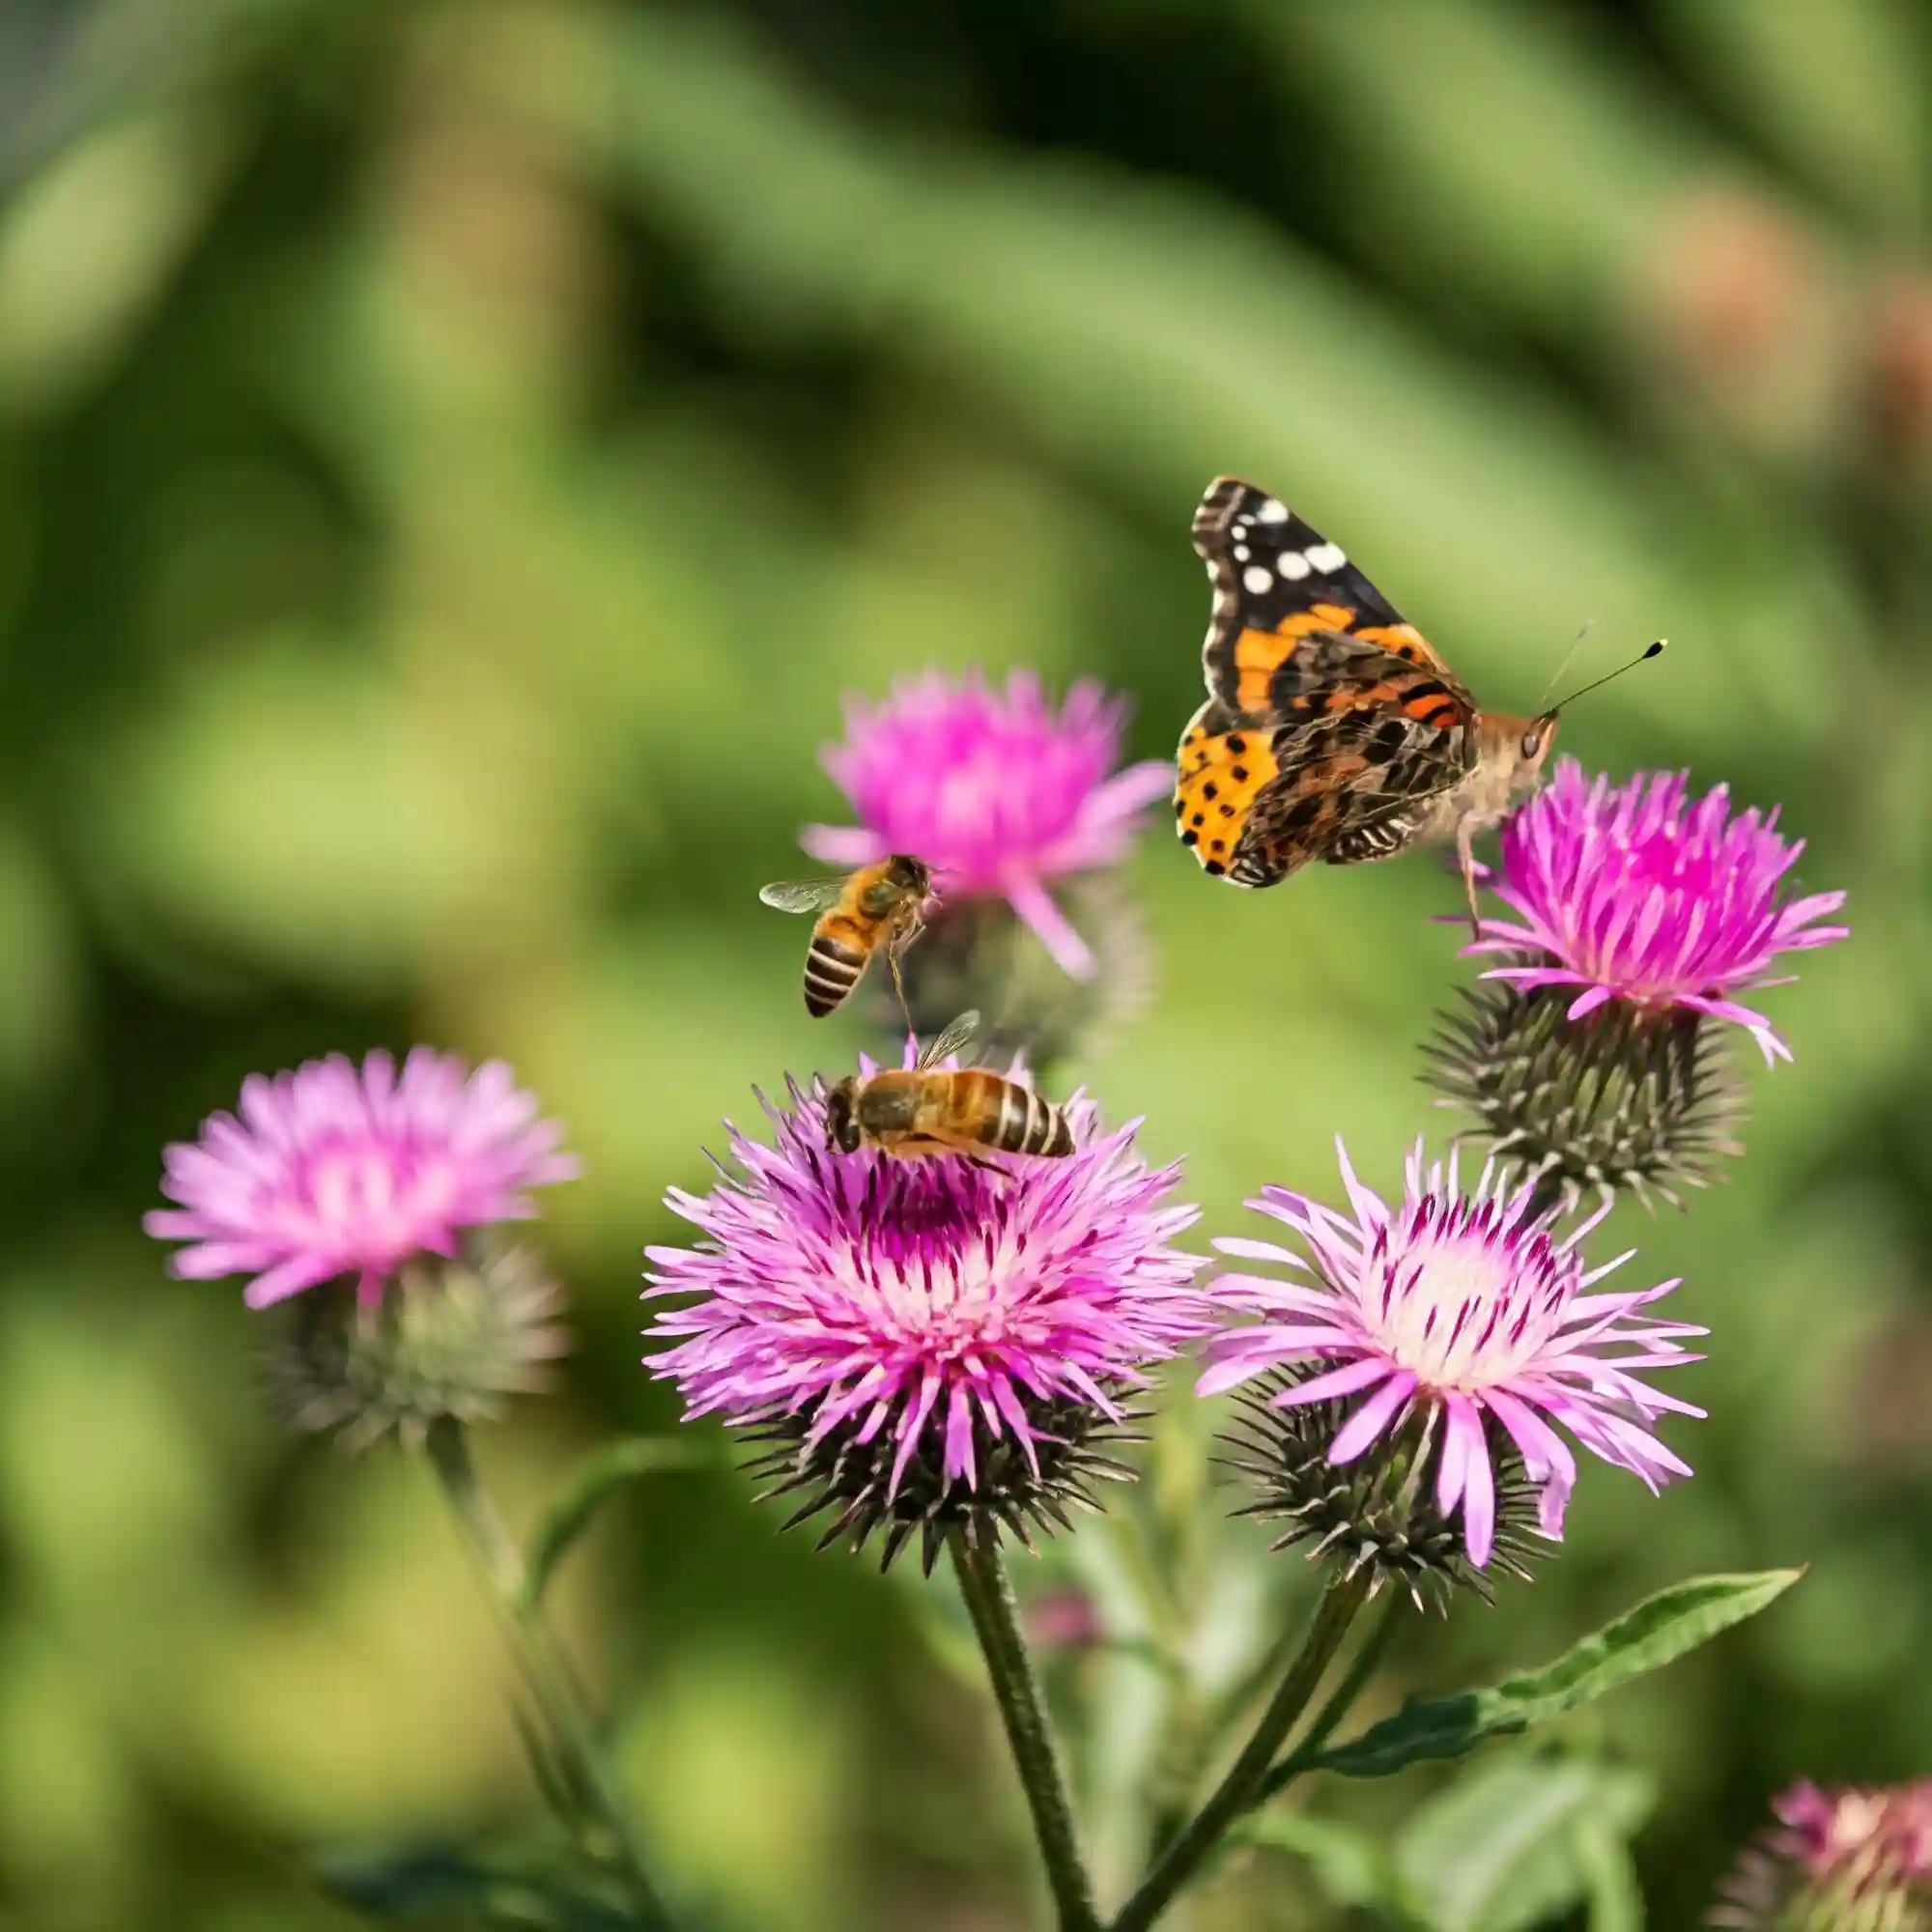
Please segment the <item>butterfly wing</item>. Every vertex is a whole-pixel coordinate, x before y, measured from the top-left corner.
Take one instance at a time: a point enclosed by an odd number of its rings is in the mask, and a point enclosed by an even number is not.
[[[1194,518],[1193,540],[1208,568],[1215,599],[1203,657],[1209,697],[1182,736],[1176,804],[1179,834],[1209,873],[1250,887],[1273,885],[1315,857],[1345,863],[1387,854],[1396,825],[1406,820],[1404,843],[1422,823],[1416,806],[1460,781],[1475,759],[1474,701],[1430,644],[1340,550],[1271,495],[1225,476],[1210,486]]]

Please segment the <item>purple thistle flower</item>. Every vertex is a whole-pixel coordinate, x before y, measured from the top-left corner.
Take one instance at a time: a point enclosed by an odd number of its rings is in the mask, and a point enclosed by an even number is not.
[[[1783,904],[1779,885],[1804,847],[1776,834],[1776,810],[1733,812],[1723,784],[1690,804],[1685,774],[1640,774],[1617,788],[1601,775],[1591,781],[1574,759],[1565,759],[1548,786],[1517,812],[1502,830],[1500,876],[1492,885],[1520,920],[1484,920],[1482,939],[1463,951],[1520,955],[1482,976],[1530,987],[1580,987],[1568,1012],[1576,1020],[1615,999],[1652,1009],[1685,1009],[1746,1026],[1769,1060],[1791,1055],[1766,1017],[1730,997],[1738,991],[1785,981],[1765,977],[1779,953],[1829,944],[1846,936],[1848,927],[1813,923],[1843,904],[1843,893],[1816,894]]]
[[[696,1293],[697,1301],[658,1315],[655,1332],[686,1338],[649,1362],[653,1374],[678,1382],[691,1417],[715,1412],[790,1446],[775,1459],[801,1487],[845,1508],[828,1538],[889,1519],[888,1560],[915,1526],[948,1517],[1032,1515],[1068,1490],[1083,1434],[1124,1422],[1123,1395],[1147,1380],[1145,1371],[1212,1325],[1193,1279],[1203,1261],[1169,1245],[1198,1215],[1191,1206],[1165,1205],[1179,1169],[1151,1170],[1131,1151],[1136,1123],[1106,1133],[1092,1100],[1077,1095],[1064,1107],[1076,1146],[1070,1156],[980,1163],[952,1155],[906,1158],[828,1149],[824,1097],[789,1084],[789,1106],[769,1108],[777,1143],[768,1147],[729,1128],[736,1168],[702,1197],[674,1188],[667,1202],[706,1237],[696,1249],[650,1247],[649,1296]]]
[[[846,739],[824,753],[822,761],[862,820],[858,827],[809,826],[800,840],[808,852],[828,863],[856,867],[896,851],[917,855],[933,867],[942,898],[1005,897],[1069,976],[1086,980],[1096,970],[1093,952],[1046,890],[1057,876],[1111,866],[1126,854],[1144,807],[1172,789],[1173,770],[1167,761],[1148,761],[1115,772],[1125,707],[1091,680],[1074,683],[1058,714],[1047,702],[1036,674],[1016,671],[1002,696],[975,672],[956,684],[937,671],[898,684],[884,705],[848,701]]]
[[[1772,1809],[1778,1823],[1747,1851],[1720,1889],[1720,1904],[1709,1916],[1709,1924],[1770,1931],[1774,1927],[1815,1928],[1815,1932],[1901,1932],[1932,1922],[1932,1778],[1885,1789],[1825,1789],[1804,1780],[1775,1799]]]
[[[1638,1316],[1678,1283],[1605,1295],[1585,1293],[1630,1256],[1586,1272],[1577,1247],[1601,1213],[1560,1241],[1551,1233],[1552,1214],[1532,1209],[1533,1184],[1512,1188],[1492,1162],[1470,1196],[1460,1194],[1456,1159],[1425,1169],[1419,1141],[1407,1158],[1406,1197],[1396,1210],[1358,1180],[1338,1140],[1341,1169],[1354,1219],[1285,1188],[1269,1187],[1250,1205],[1301,1236],[1307,1258],[1271,1242],[1219,1237],[1222,1253],[1288,1267],[1310,1279],[1289,1282],[1245,1273],[1220,1276],[1215,1298],[1263,1318],[1260,1324],[1225,1331],[1210,1341],[1199,1393],[1209,1396],[1294,1364],[1320,1368],[1271,1398],[1278,1408],[1362,1395],[1327,1448],[1330,1465],[1350,1464],[1412,1415],[1440,1439],[1435,1503],[1445,1518],[1460,1506],[1469,1561],[1482,1569],[1495,1546],[1495,1425],[1540,1493],[1539,1530],[1558,1541],[1577,1464],[1552,1421],[1602,1459],[1631,1470],[1654,1490],[1690,1469],[1654,1435],[1650,1424],[1665,1410],[1701,1415],[1692,1406],[1656,1392],[1632,1372],[1693,1362],[1678,1340],[1704,1330]]]
[[[469,1071],[461,1059],[417,1046],[399,1073],[387,1052],[372,1052],[359,1069],[339,1053],[274,1076],[250,1075],[242,1084],[239,1118],[219,1111],[205,1121],[198,1140],[166,1148],[162,1191],[181,1206],[148,1213],[143,1226],[155,1237],[191,1242],[171,1259],[171,1271],[185,1279],[253,1273],[244,1299],[260,1309],[334,1277],[355,1272],[363,1305],[381,1301],[384,1282],[419,1253],[453,1257],[461,1229],[534,1215],[525,1190],[576,1177],[576,1157],[557,1151],[558,1126],[537,1119],[537,1104],[499,1062]]]

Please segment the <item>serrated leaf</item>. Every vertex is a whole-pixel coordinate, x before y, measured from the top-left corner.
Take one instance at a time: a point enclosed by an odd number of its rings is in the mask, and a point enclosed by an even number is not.
[[[525,1595],[526,1607],[536,1607],[563,1557],[589,1525],[599,1508],[622,1487],[656,1474],[703,1467],[711,1459],[701,1447],[683,1440],[662,1436],[618,1441],[587,1460],[571,1485],[544,1514],[530,1539]]]
[[[1285,1811],[1252,1818],[1231,1833],[1231,1841],[1284,1851],[1309,1866],[1323,1895],[1333,1904],[1372,1911],[1387,1917],[1403,1917],[1401,1880],[1385,1838],[1351,1826],[1303,1811]]]
[[[1577,1856],[1577,1830],[1586,1822],[1601,1833],[1614,1851],[1639,1825],[1655,1799],[1651,1781],[1639,1772],[1524,1751],[1498,1757],[1465,1773],[1418,1809],[1397,1839],[1393,1855],[1403,1895],[1417,1918],[1435,1932],[1524,1932],[1571,1910],[1590,1894],[1591,1882]]]
[[[594,1892],[590,1879],[547,1869],[520,1870],[510,1865],[488,1861],[461,1849],[426,1848],[384,1857],[329,1861],[318,1869],[319,1884],[334,1898],[377,1917],[390,1919],[447,1918],[462,1915],[492,1927],[526,1928],[526,1932],[638,1932],[637,1921],[624,1910]]]
[[[1314,1758],[1311,1766],[1353,1776],[1383,1776],[1420,1760],[1460,1756],[1488,1737],[1518,1733],[1560,1717],[1683,1655],[1769,1605],[1804,1573],[1787,1570],[1690,1579],[1654,1595],[1545,1667],[1490,1688],[1435,1698],[1410,1698],[1394,1716]]]

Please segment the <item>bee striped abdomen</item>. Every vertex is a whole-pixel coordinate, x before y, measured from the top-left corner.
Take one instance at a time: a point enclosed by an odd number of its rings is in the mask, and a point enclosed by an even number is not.
[[[992,1075],[981,1075],[996,1084],[995,1122],[987,1145],[1006,1152],[1061,1157],[1073,1152],[1072,1135],[1063,1113],[1040,1095],[1017,1082]]]
[[[831,1012],[844,1001],[864,972],[869,954],[827,931],[815,932],[809,949],[804,980],[805,1002],[810,1013],[816,1018]]]

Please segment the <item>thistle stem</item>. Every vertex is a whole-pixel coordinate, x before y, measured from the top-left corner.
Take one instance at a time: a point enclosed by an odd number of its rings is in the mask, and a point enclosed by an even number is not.
[[[595,1738],[594,1726],[566,1660],[538,1610],[527,1600],[527,1575],[522,1553],[476,1469],[462,1424],[445,1416],[430,1426],[425,1448],[463,1539],[486,1585],[509,1647],[551,1733],[559,1763],[611,1841],[616,1869],[639,1932],[674,1932],[674,1921],[648,1875],[638,1833]]]
[[[1113,1922],[1112,1932],[1147,1932],[1208,1858],[1233,1824],[1259,1800],[1272,1764],[1292,1728],[1312,1698],[1368,1594],[1373,1574],[1369,1565],[1353,1575],[1331,1577],[1300,1648],[1236,1763],[1180,1835],[1161,1854],[1148,1876]]]
[[[1039,1685],[1022,1636],[1015,1595],[996,1546],[974,1547],[956,1527],[949,1536],[949,1547],[965,1603],[978,1636],[1030,1812],[1061,1932],[1101,1932],[1088,1874],[1079,1849],[1070,1801]]]
[[[1392,1590],[1342,1680],[1321,1709],[1293,1752],[1273,1766],[1263,1782],[1259,1802],[1266,1802],[1310,1766],[1350,1710],[1385,1653],[1404,1599]]]

